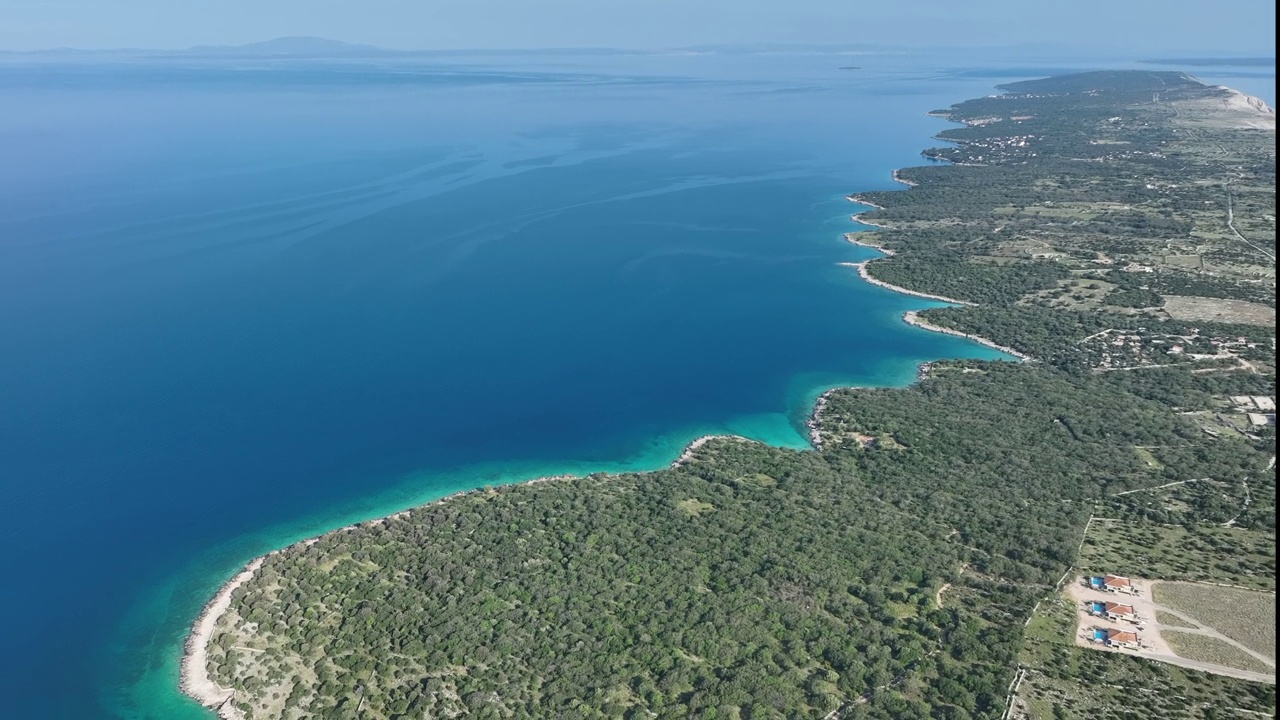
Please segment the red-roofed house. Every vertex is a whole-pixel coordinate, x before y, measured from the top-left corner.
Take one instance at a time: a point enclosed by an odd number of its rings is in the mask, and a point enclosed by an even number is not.
[[[1133,606],[1127,604],[1111,602],[1106,602],[1103,608],[1103,614],[1107,617],[1114,619],[1120,619],[1127,620],[1136,619],[1137,615]]]
[[[1094,578],[1095,581],[1094,585],[1100,589],[1112,592],[1120,592],[1128,594],[1136,594],[1136,591],[1132,584],[1130,579],[1126,577],[1113,575],[1106,575],[1101,578]]]
[[[1104,642],[1109,646],[1136,649],[1139,647],[1139,638],[1136,632],[1114,629],[1106,629]]]

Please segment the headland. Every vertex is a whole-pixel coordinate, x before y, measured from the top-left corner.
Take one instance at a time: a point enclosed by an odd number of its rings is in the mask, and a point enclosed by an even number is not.
[[[671,709],[666,696],[648,692],[663,682],[686,716],[712,706],[695,690],[717,679],[699,668],[740,668],[740,648],[768,647],[786,666],[754,668],[748,684],[811,716],[837,717],[883,693],[917,710],[938,704],[982,706],[990,717],[1031,697],[1061,696],[1071,673],[1046,672],[1045,660],[1087,651],[1066,642],[1024,641],[1021,628],[1038,619],[1043,637],[1056,637],[1057,589],[1100,510],[1158,535],[1177,525],[1150,523],[1145,492],[1189,485],[1166,479],[1202,475],[1199,459],[1164,452],[1198,433],[1185,405],[1204,401],[1189,393],[1171,407],[1164,394],[1105,370],[1168,369],[1171,387],[1193,387],[1211,373],[1214,393],[1230,387],[1258,407],[1275,370],[1261,354],[1274,345],[1274,330],[1119,312],[1100,295],[1168,291],[1170,284],[1131,285],[1121,270],[1081,287],[1100,240],[1087,222],[1061,223],[1061,204],[1079,198],[1064,188],[1046,205],[1000,204],[1040,179],[1106,167],[1078,161],[1100,151],[1114,164],[1132,161],[1131,144],[1147,153],[1151,126],[1174,128],[1186,118],[1164,107],[1215,108],[1213,90],[1176,73],[1089,73],[1013,85],[1006,96],[968,101],[944,115],[990,134],[939,150],[953,165],[913,170],[911,181],[974,189],[926,211],[885,237],[885,260],[916,254],[918,287],[940,280],[989,301],[963,303],[939,294],[919,295],[955,306],[907,313],[903,320],[928,330],[964,337],[1036,363],[936,363],[924,384],[893,391],[834,390],[821,394],[807,423],[817,452],[797,453],[705,435],[690,443],[670,469],[564,483],[549,498],[517,486],[484,499],[464,492],[436,513],[414,512],[395,524],[363,523],[348,540],[327,532],[315,545],[271,558],[294,597],[322,606],[336,578],[366,599],[373,635],[352,628],[363,663],[380,670],[343,685],[308,684],[301,692],[313,710],[362,703],[374,682],[382,708],[423,702],[444,712],[492,701],[499,687],[529,708],[582,697],[524,692],[551,679],[607,677],[603,686],[637,688],[625,705]],[[1187,696],[1233,700],[1249,713],[1266,714],[1268,698],[1229,678],[1138,678],[1127,667],[1100,665],[1090,671],[1108,686],[1134,682],[1155,704]],[[407,621],[398,604],[379,605],[387,589],[363,584],[380,563],[424,567],[466,551],[473,560],[423,580],[390,580],[413,607],[430,602],[438,614],[397,642],[429,638],[413,655],[384,653],[381,639]],[[248,663],[232,681],[320,669],[330,675],[346,671],[294,627],[267,634],[235,625],[236,638],[276,648],[307,646],[275,664]],[[1188,167],[1205,178],[1216,178],[1228,149],[1258,160],[1257,123],[1218,124],[1211,142],[1182,135],[1180,149],[1204,161]],[[1207,468],[1241,455],[1262,468],[1267,446],[1199,439]],[[1264,226],[1265,174],[1235,181],[1231,203]],[[880,647],[891,627],[896,654],[873,659],[878,682],[828,645]],[[621,632],[670,662],[620,666],[608,643]],[[1164,547],[1132,539],[1104,561],[1160,563]],[[1189,494],[1168,507],[1180,522],[1205,524],[1216,511]],[[1109,213],[1117,182],[1068,211],[1075,217]],[[1125,235],[1133,263],[1146,259],[1141,224],[1107,216]],[[1237,519],[1260,510],[1246,487],[1243,506],[1227,525],[1261,543],[1268,537]],[[1209,360],[1168,350],[1171,339],[1226,348]],[[774,648],[780,617],[815,629]],[[1274,584],[1274,571],[1242,554],[1243,574]],[[1221,277],[1212,281],[1218,293],[1253,293],[1257,288]],[[429,694],[387,678],[421,676],[430,663]],[[509,649],[489,653],[490,625],[474,622],[479,608]],[[464,635],[484,661],[443,650]],[[279,615],[287,611],[259,586],[252,600]],[[1198,222],[1218,227],[1221,217],[1184,214],[1187,237]],[[747,688],[731,692],[733,709],[759,701]],[[488,589],[460,611],[462,585]],[[1024,239],[1050,230],[1056,244],[1046,249]],[[1151,166],[1178,179],[1189,171],[1180,163]],[[608,693],[597,700],[602,713],[621,711]],[[489,511],[503,519],[491,529],[475,520]],[[1252,373],[1222,364],[1226,354],[1250,366]],[[547,677],[530,658],[544,658],[557,669]],[[875,208],[893,204],[892,193],[871,196]],[[1075,144],[1082,128],[1103,140]],[[1217,568],[1210,552],[1195,567]],[[714,623],[699,613],[728,612]]]

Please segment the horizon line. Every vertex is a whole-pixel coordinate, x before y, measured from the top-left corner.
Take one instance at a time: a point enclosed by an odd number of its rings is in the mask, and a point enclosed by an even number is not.
[[[1084,47],[1078,44],[1047,45],[1043,43],[965,44],[940,45],[934,44],[829,43],[744,41],[656,47],[593,45],[518,46],[466,46],[419,48],[397,48],[311,35],[285,35],[241,43],[201,43],[180,47],[107,46],[93,47],[62,46],[24,49],[0,48],[0,54],[111,53],[193,53],[202,51],[219,52],[254,49],[290,41],[315,43],[317,51],[325,45],[336,51],[400,54],[462,53],[470,52],[601,52],[647,54],[710,52],[736,49],[758,52],[831,52],[856,50],[914,52],[933,49],[998,50],[1036,49],[1052,52],[1073,50],[1078,53],[1100,50],[1151,60],[1275,60],[1276,49],[1244,51],[1238,49],[1177,49],[1158,52],[1138,53],[1107,45]]]

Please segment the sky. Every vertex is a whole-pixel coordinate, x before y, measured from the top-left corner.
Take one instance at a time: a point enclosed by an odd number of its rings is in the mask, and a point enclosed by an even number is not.
[[[656,49],[709,44],[762,43],[874,43],[897,45],[1021,45],[1088,50],[1130,51],[1134,56],[1201,51],[1247,55],[1274,54],[1275,4],[1270,0],[1070,0],[910,0],[906,2],[854,0],[0,0],[0,50],[24,50],[58,48],[182,48],[199,44],[240,44],[284,36],[306,35],[406,49],[597,47]]]

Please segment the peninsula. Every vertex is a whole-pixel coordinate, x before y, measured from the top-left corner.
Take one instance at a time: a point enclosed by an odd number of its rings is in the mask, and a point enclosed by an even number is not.
[[[906,190],[853,195],[885,256],[858,267],[871,280],[956,304],[909,315],[923,327],[980,338],[1037,362],[933,362],[916,385],[901,389],[847,389],[825,393],[809,424],[815,451],[790,451],[732,438],[700,438],[668,469],[475,491],[332,533],[258,559],[226,586],[197,622],[184,667],[183,689],[229,718],[892,718],[1120,717],[1135,696],[1149,717],[1210,717],[1205,708],[1231,707],[1250,716],[1274,715],[1274,614],[1260,613],[1167,643],[1176,656],[1142,658],[1142,649],[1099,652],[1077,636],[1076,602],[1063,589],[1077,575],[1152,577],[1161,609],[1195,596],[1255,610],[1275,587],[1274,352],[1275,134],[1270,108],[1179,72],[1092,72],[1007,85],[1002,94],[964,102],[937,113],[962,125],[939,134],[952,145],[925,152],[950,164],[902,169]]]

